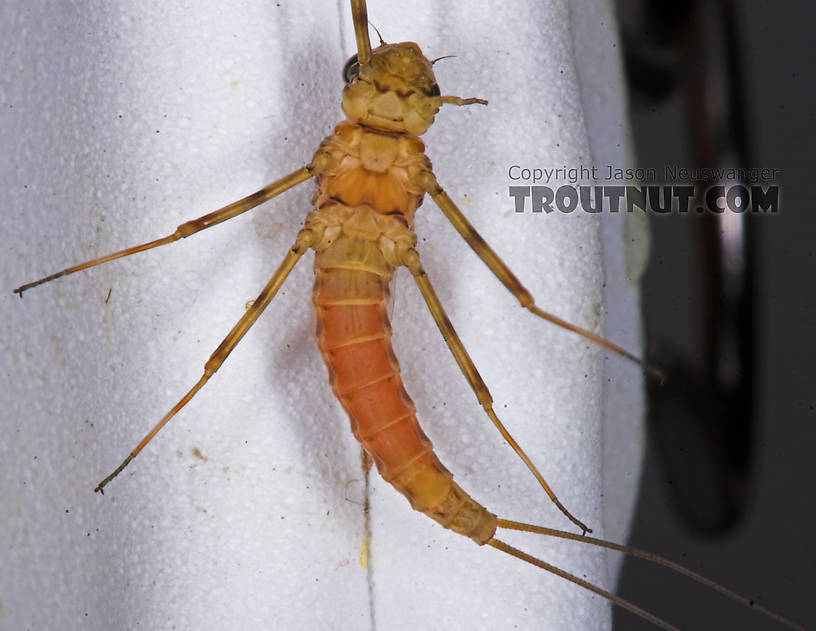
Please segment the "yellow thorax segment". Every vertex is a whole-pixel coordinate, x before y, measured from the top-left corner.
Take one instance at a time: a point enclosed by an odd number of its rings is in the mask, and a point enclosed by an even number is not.
[[[359,155],[362,165],[368,170],[373,172],[382,173],[386,172],[396,160],[400,150],[400,142],[398,138],[392,136],[374,133],[367,133],[360,136]]]

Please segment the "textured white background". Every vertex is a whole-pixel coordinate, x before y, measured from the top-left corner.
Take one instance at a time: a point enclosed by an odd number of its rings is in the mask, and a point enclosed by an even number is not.
[[[370,575],[358,563],[363,537],[360,455],[313,344],[310,308],[311,254],[299,265],[269,309],[206,388],[100,497],[90,491],[199,376],[205,360],[272,273],[308,211],[312,185],[307,183],[243,217],[170,246],[35,288],[18,301],[11,288],[73,263],[169,233],[176,225],[239,198],[305,163],[339,119],[340,69],[354,51],[350,15],[346,3],[302,0],[285,2],[4,2],[0,7],[0,200],[3,253],[0,489],[6,509],[0,524],[0,629],[372,629],[541,629],[604,629],[610,624],[606,603],[525,564],[455,536],[418,513],[374,475]],[[614,338],[637,351],[636,297],[623,278],[623,226],[612,217],[515,215],[507,195],[508,165],[553,166],[625,161],[628,144],[614,27],[606,2],[516,2],[509,6],[371,0],[369,17],[388,41],[416,40],[428,56],[458,55],[435,66],[443,94],[489,98],[489,107],[445,108],[425,138],[440,181],[545,308],[589,328],[600,328],[604,310]],[[639,372],[523,311],[426,199],[417,221],[422,256],[443,303],[496,399],[496,409],[567,505],[601,535],[624,538],[639,470]],[[408,277],[399,274],[394,318],[395,342],[409,392],[442,459],[473,497],[504,517],[569,528],[482,413]],[[597,551],[526,537],[506,537],[518,545],[599,584],[615,573]]]

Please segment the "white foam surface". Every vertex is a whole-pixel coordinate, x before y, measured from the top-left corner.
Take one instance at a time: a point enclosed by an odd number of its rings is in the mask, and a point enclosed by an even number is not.
[[[32,290],[18,301],[11,288],[74,263],[167,234],[178,224],[235,200],[304,164],[340,117],[341,70],[355,43],[345,2],[96,2],[72,3],[5,2],[0,7],[0,102],[2,278],[0,489],[7,509],[0,525],[0,629],[608,629],[609,604],[555,577],[439,528],[373,474],[371,566],[364,570],[359,562],[364,536],[359,449],[334,398],[314,342],[310,310],[311,254],[298,266],[268,310],[207,386],[99,497],[91,490],[200,376],[203,363],[273,272],[310,208],[311,182],[239,218],[170,246],[109,264]],[[627,159],[628,144],[615,27],[604,1],[569,9],[566,2],[485,3],[371,0],[368,15],[387,41],[417,41],[427,56],[457,55],[435,65],[442,93],[487,98],[489,107],[444,108],[425,140],[440,182],[543,307],[595,331],[611,316],[616,339],[638,352],[637,294],[623,279],[621,222],[586,214],[515,214],[508,192],[508,166],[557,166]],[[450,317],[494,396],[497,411],[568,507],[602,534],[624,537],[639,468],[639,374],[585,341],[537,319],[517,305],[427,198],[416,219],[421,256]],[[395,344],[408,389],[443,462],[472,496],[503,517],[570,529],[482,412],[407,274],[399,274],[394,311]],[[605,554],[528,535],[505,539],[595,583],[611,585]]]

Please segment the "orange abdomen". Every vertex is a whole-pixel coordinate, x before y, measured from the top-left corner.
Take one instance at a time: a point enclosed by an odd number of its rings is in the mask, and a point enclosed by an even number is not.
[[[435,455],[431,443],[418,424],[413,403],[403,387],[398,364],[391,346],[391,331],[386,309],[391,277],[354,267],[326,267],[327,261],[334,258],[320,253],[315,260],[316,279],[313,294],[313,302],[316,312],[318,345],[329,371],[331,387],[350,417],[352,432],[373,459],[381,475],[407,498],[414,509],[421,511],[445,526],[483,545],[495,532],[495,517],[467,495],[453,480],[452,476]],[[375,247],[373,242],[361,243],[360,248]]]

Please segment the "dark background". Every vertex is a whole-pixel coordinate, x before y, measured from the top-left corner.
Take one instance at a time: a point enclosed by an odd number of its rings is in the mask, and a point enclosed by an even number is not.
[[[813,291],[816,256],[816,177],[811,167],[816,117],[814,36],[816,5],[806,2],[765,2],[753,0],[719,3],[732,11],[738,63],[743,81],[736,84],[738,109],[744,117],[748,166],[780,168],[781,213],[751,220],[756,254],[753,278],[755,306],[752,334],[755,360],[749,405],[755,416],[743,505],[732,506],[719,524],[690,523],[675,500],[681,476],[696,476],[694,471],[669,470],[660,449],[680,452],[689,445],[658,447],[653,430],[630,544],[667,556],[751,598],[808,628],[816,628],[816,556],[812,528],[814,512],[812,497],[816,452],[816,342],[816,299]],[[632,124],[639,166],[695,165],[694,134],[701,131],[691,122],[688,85],[700,67],[678,50],[697,46],[694,2],[652,3],[673,6],[668,21],[645,17],[651,3],[640,0],[618,0],[629,75]],[[698,340],[701,266],[696,216],[651,217],[652,259],[642,287],[650,352],[658,363],[666,357],[685,356],[693,367],[702,352]],[[636,560],[626,560],[619,593],[683,629],[770,629],[783,627],[683,578]],[[615,629],[653,629],[648,623],[618,609],[615,614]],[[744,441],[751,428],[731,428],[722,441]],[[689,466],[711,467],[696,456],[686,459]],[[667,71],[649,74],[662,65]]]

